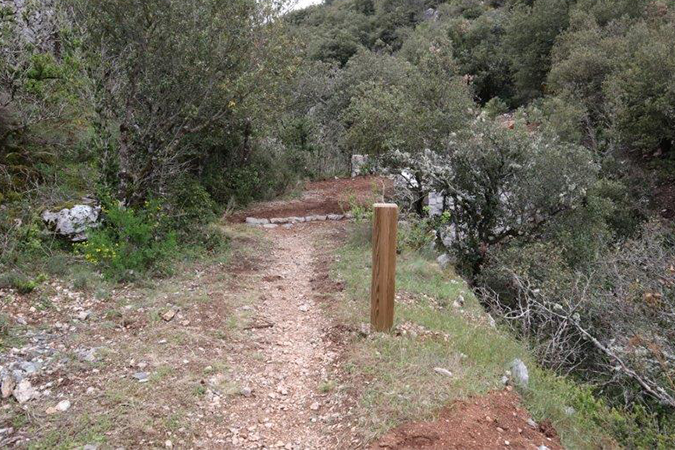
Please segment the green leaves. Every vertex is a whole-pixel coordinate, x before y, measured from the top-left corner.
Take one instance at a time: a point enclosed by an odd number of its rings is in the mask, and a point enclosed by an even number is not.
[[[90,70],[97,87],[96,96],[98,115],[105,129],[119,128],[119,136],[110,135],[120,171],[115,184],[124,200],[137,204],[148,196],[165,191],[172,180],[191,170],[203,171],[195,165],[209,160],[212,152],[222,153],[226,139],[212,145],[214,133],[234,134],[248,141],[254,130],[254,121],[260,120],[263,126],[283,100],[281,82],[286,78],[293,61],[285,51],[272,51],[284,37],[279,24],[271,18],[276,6],[252,0],[200,0],[193,2],[178,0],[124,0],[113,2],[101,0],[85,1],[73,0],[77,21],[81,26],[91,61]],[[249,152],[248,147],[226,150]]]

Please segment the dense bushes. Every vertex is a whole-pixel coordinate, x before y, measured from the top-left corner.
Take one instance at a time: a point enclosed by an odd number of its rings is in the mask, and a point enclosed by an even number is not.
[[[672,46],[675,41],[675,10],[668,18],[656,19],[656,23],[651,26],[644,22],[636,24],[627,34],[625,52],[621,58],[619,67],[606,82],[610,112],[620,140],[624,144],[648,151],[656,149],[666,154],[675,148],[675,91],[675,51]]]
[[[262,27],[264,18],[255,3],[248,0],[224,3],[219,1],[179,2],[140,2],[132,0],[125,2],[74,2],[75,17],[82,30],[85,48],[91,61],[90,74],[95,87],[93,99],[99,125],[97,133],[103,147],[112,149],[111,162],[120,169],[108,182],[123,201],[138,206],[149,196],[166,191],[168,184],[211,153],[224,150],[219,141],[214,148],[207,146],[213,133],[239,136],[239,152],[243,161],[249,152],[255,114],[257,96],[250,91],[264,87],[267,71],[283,72],[288,67],[267,56],[267,38],[274,26]],[[254,81],[249,76],[254,69],[259,79]],[[221,136],[231,143],[237,142],[232,137]],[[148,27],[147,18],[151,17],[152,26]],[[247,103],[248,96],[256,100]]]
[[[296,44],[285,30],[285,22],[271,19],[280,12],[273,3],[242,0],[235,2],[99,2],[34,0],[2,4],[0,15],[0,270],[22,270],[30,249],[37,246],[44,255],[45,242],[53,238],[45,234],[39,218],[41,211],[78,203],[82,197],[105,191],[111,198],[104,200],[110,211],[102,229],[92,234],[90,259],[108,273],[157,271],[173,250],[159,245],[160,241],[172,242],[172,232],[181,243],[202,243],[213,248],[214,233],[180,234],[185,229],[202,230],[221,208],[277,195],[306,175],[304,156],[292,157],[285,146],[275,146],[284,130],[280,117],[290,97],[288,83],[297,66]],[[161,225],[152,225],[144,203],[162,198]],[[71,251],[66,243],[55,241],[60,251]],[[119,244],[121,250],[113,254],[111,249]]]
[[[522,101],[530,100],[545,92],[545,83],[547,75],[551,67],[550,55],[556,38],[568,25],[568,8],[571,0],[535,0],[531,7],[523,4],[518,5],[511,14],[505,35],[505,47],[508,53],[513,73],[514,86],[517,91],[517,98]]]
[[[637,6],[640,2],[621,3],[610,8],[603,2],[597,2],[588,12],[579,5],[572,15],[572,24],[569,30],[560,36],[553,54],[554,63],[549,78],[552,90],[567,102],[577,102],[585,107],[592,126],[591,130],[613,143],[649,151],[659,150],[665,154],[672,148],[673,136],[671,131],[673,127],[672,107],[666,106],[673,103],[673,72],[675,57],[673,49],[673,12],[666,6],[656,7],[652,4]]]
[[[583,271],[573,270],[560,250],[555,245],[522,243],[496,250],[481,277],[481,285],[486,289],[485,296],[520,333],[536,342],[542,359],[552,365],[565,369],[574,367],[576,373],[597,384],[603,384],[605,392],[628,403],[644,398],[671,408],[675,406],[675,392],[670,373],[674,364],[673,338],[675,331],[673,293],[675,286],[675,235],[670,225],[651,223],[641,229],[639,236],[618,246],[601,249],[591,266],[585,266]]]
[[[650,428],[649,444],[672,441],[672,426],[668,424],[675,393],[669,374],[675,366],[671,344],[675,331],[672,300],[675,287],[675,235],[671,225],[655,222],[642,226],[643,212],[638,201],[609,156],[598,158],[590,149],[555,138],[553,124],[541,124],[539,132],[526,128],[524,115],[510,128],[481,116],[466,133],[457,133],[444,148],[413,155],[396,151],[381,159],[384,166],[408,181],[412,210],[425,215],[427,211],[416,203],[432,190],[444,196],[442,216],[422,219],[407,228],[401,245],[419,247],[433,227],[438,241],[454,258],[457,268],[471,280],[487,306],[534,346],[541,362],[564,373],[570,373],[601,389],[612,405],[625,404],[629,409],[629,416],[617,415],[617,433],[622,433],[620,421],[644,421]],[[649,412],[645,418],[633,406],[643,404]]]
[[[445,149],[415,157],[402,154],[390,155],[386,160],[387,165],[413,174],[417,185],[436,192],[444,197],[444,209],[448,215],[444,228],[440,230],[458,255],[460,264],[470,276],[478,274],[488,247],[497,245],[511,238],[533,239],[537,237],[549,223],[579,208],[596,179],[598,171],[589,151],[581,147],[556,141],[553,137],[528,134],[524,129],[509,130],[481,116],[470,129],[449,141]],[[419,196],[423,197],[428,193],[420,191]]]
[[[477,99],[483,104],[496,97],[506,100],[513,98],[513,88],[511,78],[511,68],[503,43],[508,17],[506,10],[493,10],[481,15],[474,20],[469,20],[463,17],[451,20],[448,33],[453,45],[455,57],[460,65],[460,74],[469,74]]]
[[[365,49],[383,55],[395,55],[412,63],[418,69],[422,69],[419,61],[409,56],[408,48],[424,43],[430,48],[452,56],[454,66],[451,72],[464,78],[482,105],[495,98],[509,106],[526,105],[534,99],[545,98],[542,103],[547,114],[565,120],[565,137],[604,151],[629,146],[667,154],[672,146],[672,79],[673,1],[547,0],[496,2],[450,1],[445,2],[417,1],[392,2],[376,0],[365,6],[353,0],[343,0],[294,14],[289,19],[297,33],[309,42],[311,58],[340,63],[338,68],[348,68],[353,61],[362,60]],[[347,123],[338,133],[348,133],[351,127],[369,119],[365,112],[371,107],[378,112],[405,105],[404,98],[412,93],[409,85],[397,93],[400,83],[389,84],[391,80],[410,69],[390,67],[383,86],[377,82],[348,95],[339,104],[338,110],[343,111],[350,104],[364,112]],[[344,43],[352,43],[349,50],[336,55],[327,50],[319,57],[314,46],[323,39],[312,39],[336,29],[347,35],[335,40]],[[399,116],[402,123],[418,111],[404,108]],[[359,142],[355,145],[380,147],[382,142]],[[387,126],[395,134],[401,132],[398,122]],[[314,106],[323,109],[326,105],[315,98]],[[423,13],[427,7],[438,8],[430,15]],[[446,86],[440,92],[459,88]]]
[[[142,209],[133,209],[121,207],[116,202],[110,202],[104,206],[105,220],[103,228],[89,231],[87,242],[77,245],[77,249],[87,261],[100,267],[105,275],[110,278],[131,280],[140,274],[152,271],[165,274],[169,267],[165,265],[177,248],[176,233],[168,228],[159,202],[153,201],[145,204]]]
[[[0,182],[1,204],[20,198],[23,192],[33,188],[44,180],[43,167],[53,164],[57,156],[67,156],[69,140],[76,128],[73,120],[80,105],[76,92],[80,85],[76,76],[80,61],[71,44],[72,37],[67,22],[59,13],[44,11],[39,0],[23,1],[20,6],[7,3],[0,6]]]

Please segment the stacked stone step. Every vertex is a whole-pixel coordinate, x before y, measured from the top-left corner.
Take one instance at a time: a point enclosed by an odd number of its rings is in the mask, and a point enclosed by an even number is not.
[[[316,215],[301,217],[271,218],[273,219],[246,217],[246,223],[250,226],[257,226],[269,229],[273,229],[281,226],[288,228],[295,224],[313,222],[338,221],[345,219],[350,219],[354,217],[350,214],[330,214],[326,215]]]

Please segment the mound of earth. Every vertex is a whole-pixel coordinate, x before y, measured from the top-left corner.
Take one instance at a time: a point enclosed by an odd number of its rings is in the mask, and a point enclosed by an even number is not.
[[[383,192],[388,193],[392,184],[391,180],[379,177],[360,177],[349,179],[340,179],[312,182],[307,183],[300,197],[296,199],[287,199],[257,204],[228,218],[230,223],[244,222],[247,216],[263,219],[295,217],[303,217],[312,215],[342,214],[350,209],[351,203],[364,204],[382,200]]]
[[[462,401],[456,402],[443,410],[438,419],[432,422],[419,422],[405,424],[391,431],[371,446],[371,450],[411,450],[415,449],[436,450],[474,450],[521,449],[534,450],[547,448],[551,450],[563,450],[554,428],[547,423],[535,424],[525,409],[521,407],[518,395],[512,391],[506,390]]]

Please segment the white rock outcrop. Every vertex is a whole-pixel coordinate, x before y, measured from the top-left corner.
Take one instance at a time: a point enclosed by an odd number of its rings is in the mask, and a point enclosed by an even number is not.
[[[46,211],[42,214],[42,218],[49,228],[58,235],[69,239],[74,242],[86,241],[86,231],[92,228],[97,228],[100,224],[101,209],[100,206],[94,206],[79,204],[69,208],[62,209],[58,212]]]
[[[515,359],[511,364],[512,379],[515,385],[524,388],[528,387],[529,381],[529,373],[527,368],[523,361],[519,359]]]
[[[352,155],[351,164],[352,162],[352,172],[351,174],[352,178],[362,175],[365,175],[363,169],[368,165],[369,161],[369,155]]]

